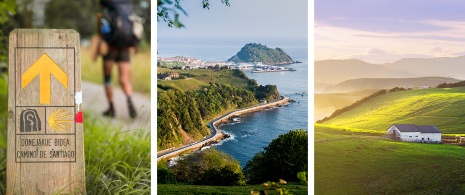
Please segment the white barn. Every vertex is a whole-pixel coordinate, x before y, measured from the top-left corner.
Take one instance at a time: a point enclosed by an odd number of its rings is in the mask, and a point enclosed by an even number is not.
[[[404,124],[394,124],[387,130],[387,134],[392,136],[397,140],[409,142],[415,142],[436,143],[440,143],[441,141],[441,131],[436,127],[432,125],[424,125]]]

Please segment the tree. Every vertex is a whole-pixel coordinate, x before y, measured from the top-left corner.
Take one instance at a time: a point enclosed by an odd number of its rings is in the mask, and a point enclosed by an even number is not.
[[[99,7],[98,1],[87,0],[77,1],[72,1],[52,0],[46,4],[45,13],[44,28],[59,28],[74,29],[79,32],[81,37],[85,39],[90,38],[95,31],[97,23],[96,18],[96,14],[99,10],[100,6]]]
[[[11,24],[9,21],[15,13],[16,11],[16,1],[14,0],[6,0],[1,2],[0,5],[0,57],[0,74],[7,72],[8,56],[8,34],[10,29],[8,28]],[[8,31],[5,30],[8,29]]]
[[[283,179],[287,181],[298,181],[297,173],[303,171],[307,171],[308,165],[308,132],[301,129],[299,130],[292,130],[285,134],[281,135],[276,139],[273,140],[268,146],[264,148],[264,151],[257,153],[246,165],[244,169],[250,183],[261,183],[265,181]]]
[[[162,21],[166,22],[169,27],[173,27],[180,28],[185,26],[179,21],[179,17],[180,13],[187,15],[187,12],[181,7],[180,2],[183,0],[174,0],[174,2],[171,0],[157,0],[157,20],[158,22]],[[209,9],[210,4],[209,0],[202,0],[202,5],[204,9]],[[220,0],[221,2],[227,6],[230,6],[229,1],[230,0]]]
[[[241,185],[245,184],[245,178],[241,169],[239,162],[232,157],[222,152],[220,152],[212,148],[191,154],[176,162],[176,164],[171,168],[177,182],[187,184],[214,185]]]

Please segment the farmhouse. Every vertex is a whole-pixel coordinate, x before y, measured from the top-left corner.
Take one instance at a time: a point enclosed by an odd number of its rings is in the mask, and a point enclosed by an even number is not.
[[[441,141],[441,134],[440,130],[436,127],[432,125],[424,125],[404,124],[394,124],[387,130],[387,134],[392,136],[394,139],[402,141],[411,142],[417,142],[436,143],[440,143]]]

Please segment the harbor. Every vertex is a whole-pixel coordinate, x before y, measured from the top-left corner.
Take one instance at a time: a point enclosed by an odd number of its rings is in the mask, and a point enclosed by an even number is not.
[[[252,73],[256,73],[273,72],[290,71],[296,71],[295,69],[291,68],[287,68],[278,66],[262,65],[256,65],[254,69],[253,68]]]

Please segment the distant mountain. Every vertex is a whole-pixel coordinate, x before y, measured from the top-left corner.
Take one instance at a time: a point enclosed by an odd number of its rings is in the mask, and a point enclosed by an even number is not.
[[[384,66],[371,64],[363,61],[354,59],[348,60],[330,60],[316,61],[314,70],[315,76],[315,83],[331,83],[336,84],[350,79],[365,78],[408,78],[419,77],[420,75],[414,72],[411,73],[406,71],[399,70],[395,70]]]
[[[238,63],[245,62],[250,63],[257,62],[261,62],[264,64],[272,65],[283,64],[290,64],[294,63],[293,59],[283,50],[280,48],[273,49],[261,44],[254,43],[250,43],[242,47],[240,51],[229,59],[226,61]]]
[[[461,81],[453,78],[441,77],[420,77],[418,78],[369,78],[353,79],[342,82],[333,86],[326,87],[323,91],[323,93],[344,93],[364,90],[371,89],[390,89],[395,87],[412,88],[420,88],[435,87],[439,84],[444,83],[455,83]]]
[[[424,76],[434,76],[451,77],[461,79],[465,79],[465,56],[461,56],[457,57],[452,57],[430,58],[412,58],[402,59],[392,63],[383,64],[382,66],[391,69],[399,71],[403,71],[413,73]]]

